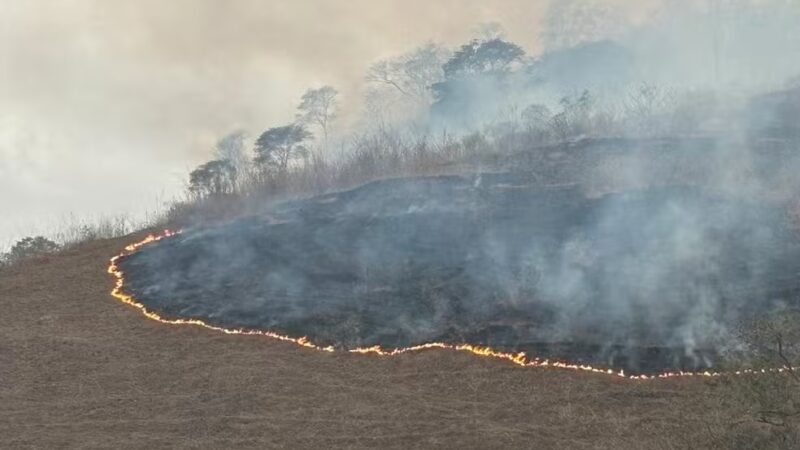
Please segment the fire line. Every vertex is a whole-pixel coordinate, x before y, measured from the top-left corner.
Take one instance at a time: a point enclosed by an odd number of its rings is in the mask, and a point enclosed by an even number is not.
[[[403,348],[388,349],[377,346],[344,350],[350,353],[364,355],[374,355],[386,357],[432,349],[466,352],[478,356],[508,361],[520,367],[551,368],[599,374],[627,380],[650,380],[699,377],[719,377],[725,375],[749,375],[786,372],[787,367],[764,369],[744,369],[731,372],[707,371],[671,371],[658,374],[627,374],[623,371],[555,360],[530,357],[523,352],[516,353],[504,352],[488,347],[469,344],[452,344],[437,342],[431,342]],[[331,353],[335,351],[334,347],[317,345],[306,337],[293,337],[266,330],[237,328],[226,328],[213,325],[199,319],[185,318],[167,318],[148,308],[124,290],[126,277],[118,264],[122,259],[138,251],[145,246],[181,234],[182,231],[165,230],[158,234],[150,234],[142,240],[126,246],[121,253],[111,258],[107,272],[113,276],[115,281],[111,295],[119,301],[137,309],[147,318],[167,325],[192,325],[227,334],[236,335],[264,336],[270,338],[293,343],[303,347]]]

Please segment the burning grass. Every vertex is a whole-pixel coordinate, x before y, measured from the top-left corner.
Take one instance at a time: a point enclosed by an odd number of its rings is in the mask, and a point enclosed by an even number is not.
[[[170,324],[191,324],[230,334],[262,335],[325,351],[348,351],[354,353],[388,356],[431,349],[446,349],[506,360],[520,366],[535,367],[550,367],[600,373],[629,378],[661,378],[699,375],[720,376],[710,363],[706,368],[657,366],[650,361],[649,369],[637,371],[630,358],[604,359],[592,358],[597,349],[588,345],[578,346],[578,352],[557,354],[567,348],[557,342],[551,342],[546,347],[524,346],[529,327],[519,332],[510,319],[515,315],[519,322],[534,321],[538,318],[530,313],[543,311],[540,305],[516,305],[498,302],[500,313],[490,311],[486,315],[495,317],[495,323],[462,322],[472,327],[462,326],[467,332],[455,333],[445,327],[445,333],[416,335],[416,343],[412,332],[407,338],[397,334],[378,336],[371,342],[360,344],[365,335],[357,334],[364,322],[349,323],[325,318],[330,312],[322,295],[309,295],[320,305],[315,313],[306,317],[304,321],[292,321],[285,310],[266,308],[267,313],[247,309],[248,304],[239,302],[243,292],[249,297],[263,294],[257,284],[252,291],[231,289],[247,285],[259,273],[268,275],[270,271],[279,273],[285,278],[293,274],[285,272],[285,267],[273,262],[283,260],[292,265],[293,260],[281,252],[280,243],[297,242],[287,238],[281,231],[301,228],[297,222],[287,218],[302,213],[302,218],[324,232],[324,224],[338,222],[328,217],[328,221],[320,219],[320,211],[312,209],[315,205],[332,210],[347,210],[349,215],[357,215],[358,202],[350,201],[343,206],[341,197],[357,197],[367,195],[363,191],[346,193],[314,199],[309,202],[299,202],[285,207],[283,214],[272,217],[273,222],[257,230],[270,230],[259,233],[250,233],[253,222],[240,222],[210,230],[191,230],[177,238],[171,233],[152,237],[142,243],[131,246],[121,255],[113,260],[109,270],[118,280],[113,296],[124,302],[136,306],[151,319]],[[239,278],[216,280],[210,279],[214,275],[197,268],[208,262],[209,250],[223,244],[234,252],[212,260],[216,264],[223,262],[227,267],[223,272],[230,274],[239,274]],[[769,308],[769,300],[785,297],[796,288],[772,270],[769,277],[780,282],[771,286],[769,292],[761,292],[762,303],[755,305],[754,312],[761,308]],[[318,286],[324,287],[327,292],[340,293],[329,283],[341,283],[343,279],[347,282],[352,281],[341,273],[331,272],[320,274],[320,265],[302,265],[311,275],[323,280]],[[739,311],[733,306],[740,307],[730,293],[742,291],[751,294],[765,288],[763,284],[750,285],[741,282],[733,286],[740,291],[724,291],[720,294],[722,311]],[[245,247],[239,246],[234,240],[243,236],[260,236],[261,244],[251,241],[245,241],[256,254],[268,254],[271,259],[259,267],[258,262],[245,258],[243,262],[230,258],[241,257]],[[356,303],[344,304],[349,311],[364,312],[364,306],[359,307],[357,301],[366,298],[375,298],[376,292],[386,295],[381,289],[364,289],[360,298],[357,290],[352,297]],[[791,261],[794,256],[792,245],[786,245],[778,258],[788,258],[783,261]],[[717,276],[731,275],[719,269],[707,278],[699,278],[694,280],[719,281]],[[204,309],[205,301],[214,296],[225,301],[215,302],[215,309]],[[733,274],[741,277],[742,272],[736,259],[723,268],[739,270]],[[734,247],[733,251],[752,257],[751,247]],[[457,192],[464,186],[445,181],[449,193]],[[391,205],[391,200],[383,199],[384,213],[396,210],[396,205]],[[280,301],[295,299],[284,292],[282,298],[280,294],[270,298],[280,305]],[[515,188],[503,184],[498,190],[505,192],[525,191],[519,186]],[[148,247],[146,252],[139,251],[146,244],[164,240],[164,236],[172,238],[156,246]],[[736,227],[725,230],[725,236],[741,234],[742,230]],[[322,267],[330,269],[343,267],[344,262],[335,265],[326,260]],[[429,298],[442,297],[442,291],[428,290]],[[482,180],[498,191],[497,179]],[[660,359],[659,364],[675,362],[674,353],[666,353],[673,359]],[[761,260],[762,267],[774,268],[774,261]],[[421,207],[412,200],[411,204],[402,204],[406,210]],[[309,255],[318,260],[329,256],[310,251]],[[446,317],[447,324],[458,323],[458,318]],[[705,207],[704,212],[714,217],[713,207]],[[302,251],[309,251],[309,244],[298,243]],[[547,197],[559,209],[565,204]],[[768,216],[767,211],[756,211],[762,219]],[[402,190],[402,184],[394,183],[393,191]],[[729,205],[721,210],[730,215],[732,210]],[[708,319],[710,324],[718,324],[716,316]],[[658,359],[658,354],[649,353],[643,356]],[[729,250],[719,252],[718,256],[730,255]],[[713,242],[723,248],[726,240]],[[379,220],[373,218],[373,227],[380,226]],[[565,362],[576,353],[578,357],[572,362]],[[428,180],[431,184],[438,185],[442,180]],[[442,227],[441,229],[453,233],[453,227]],[[525,351],[532,348],[536,350],[544,348],[546,352]],[[165,297],[164,292],[173,292],[173,298]],[[168,278],[152,278],[155,273],[163,277],[168,274]],[[408,199],[408,195],[400,195],[392,201],[401,198]],[[462,277],[456,280],[470,282],[469,278]],[[700,263],[709,264],[709,259],[701,259]],[[262,224],[267,220],[263,217],[257,220]],[[272,323],[263,317],[271,315]],[[752,371],[744,370],[735,373],[749,373]],[[761,245],[766,241],[761,240],[754,244]],[[221,285],[229,290],[219,291]],[[409,293],[401,292],[407,300]],[[736,216],[737,221],[741,222],[742,216]],[[431,270],[416,272],[421,275]],[[337,311],[333,311],[333,317],[338,317]],[[164,273],[172,270],[178,270],[171,274]],[[332,306],[343,307],[340,302]],[[155,261],[160,263],[148,268]],[[718,230],[702,230],[711,233]],[[437,209],[429,204],[428,209]],[[784,369],[773,369],[778,373]],[[415,292],[418,298],[422,292]],[[517,290],[518,295],[525,291]],[[470,334],[470,330],[479,330]],[[611,364],[602,364],[609,360]],[[349,245],[346,240],[342,245]],[[485,258],[478,260],[485,263]],[[385,301],[380,306],[387,306]],[[345,298],[341,295],[334,298]],[[304,229],[300,233],[309,231]],[[480,243],[480,239],[473,241]],[[424,250],[421,255],[426,256]]]
[[[711,378],[734,375],[736,376],[791,372],[793,367],[781,367],[766,369],[742,369],[725,372],[707,370],[703,371],[673,371],[654,374],[626,374],[624,370],[617,370],[555,360],[528,357],[524,352],[510,353],[488,347],[465,344],[456,345],[438,342],[431,342],[410,347],[389,349],[385,349],[378,345],[347,350],[351,354],[372,355],[387,357],[429,350],[444,350],[464,352],[477,356],[509,361],[515,365],[523,367],[550,368],[606,375],[631,380],[651,380],[690,377],[704,377]],[[323,346],[313,343],[306,337],[293,337],[265,330],[241,328],[226,328],[209,324],[199,319],[166,318],[151,310],[125,291],[125,276],[119,265],[120,260],[133,254],[144,246],[178,235],[181,231],[164,230],[161,234],[150,234],[142,240],[126,246],[123,252],[111,258],[107,272],[115,278],[115,285],[111,292],[112,296],[121,302],[137,309],[147,318],[168,325],[185,325],[196,326],[229,335],[260,336],[296,344],[303,347],[331,353],[337,350],[332,346]]]

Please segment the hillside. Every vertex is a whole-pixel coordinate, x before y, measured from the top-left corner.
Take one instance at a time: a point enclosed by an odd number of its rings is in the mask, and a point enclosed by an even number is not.
[[[455,345],[466,343],[642,374],[675,370],[704,370],[716,367],[718,350],[734,339],[731,335],[744,319],[796,302],[796,272],[800,259],[800,242],[786,223],[785,210],[702,189],[683,187],[657,188],[587,197],[575,186],[539,187],[526,172],[393,179],[373,182],[357,188],[279,205],[263,214],[242,217],[223,225],[188,228],[182,234],[151,245],[120,261],[127,291],[151,309],[170,318],[196,318],[221,327],[269,330],[296,337],[305,336],[318,345],[349,349],[379,345],[389,349],[439,342]]]
[[[106,273],[109,258],[139,235],[121,239],[96,242],[44,260],[32,261],[0,273],[0,361],[1,397],[0,432],[3,447],[54,447],[67,446],[132,448],[241,446],[252,447],[473,447],[527,446],[532,442],[543,448],[666,448],[712,444],[715,438],[709,431],[719,423],[721,411],[706,415],[713,402],[707,382],[692,380],[635,382],[552,369],[522,369],[506,363],[443,351],[431,351],[391,358],[323,353],[260,337],[230,336],[189,326],[175,327],[152,322],[108,295],[113,282]]]

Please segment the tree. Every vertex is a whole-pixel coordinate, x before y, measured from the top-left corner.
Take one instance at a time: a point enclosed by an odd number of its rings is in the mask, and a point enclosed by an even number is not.
[[[218,195],[229,194],[235,192],[237,171],[233,164],[229,161],[224,159],[210,161],[201,165],[190,173],[189,190],[192,194],[200,198]]]
[[[521,63],[525,53],[518,45],[497,38],[485,41],[473,40],[459,48],[442,67],[444,79],[431,86],[435,99],[431,111],[438,117],[449,121],[456,120],[467,123],[492,115],[503,105],[507,98],[509,77],[507,76],[517,64]]]
[[[324,86],[317,89],[308,89],[302,97],[298,110],[297,118],[300,123],[319,127],[323,134],[325,144],[327,146],[330,122],[334,120],[338,112],[337,90],[330,86]]]
[[[551,127],[555,135],[560,141],[565,141],[589,133],[592,126],[592,114],[595,103],[595,99],[588,90],[584,90],[580,96],[569,96],[563,97],[560,101],[561,111],[552,116],[551,121]]]
[[[42,236],[26,237],[16,242],[9,252],[4,255],[0,258],[0,262],[7,264],[12,264],[28,258],[41,256],[54,253],[60,249],[60,246],[54,242]]]
[[[285,173],[287,170],[291,161],[308,155],[308,150],[303,143],[313,136],[302,124],[291,124],[285,126],[270,128],[260,135],[255,144],[255,162],[262,167],[274,169],[281,173]]]
[[[430,86],[442,80],[443,76],[442,66],[449,57],[450,53],[447,49],[430,42],[426,44],[400,56],[380,61],[370,67],[366,76],[366,80],[371,83],[388,87],[402,96],[418,104],[429,106],[432,101]]]
[[[467,76],[485,74],[498,74],[510,70],[514,63],[520,62],[525,54],[524,50],[516,44],[496,38],[487,41],[473,40],[456,51],[443,67],[445,78],[450,79]]]
[[[246,132],[242,130],[237,130],[226,135],[217,142],[214,149],[214,159],[228,161],[236,170],[238,174],[243,173],[248,165],[248,158],[245,151],[244,141],[247,136]]]
[[[531,104],[522,111],[521,117],[529,133],[537,133],[541,135],[545,132],[553,116],[550,110],[547,106],[540,104]]]

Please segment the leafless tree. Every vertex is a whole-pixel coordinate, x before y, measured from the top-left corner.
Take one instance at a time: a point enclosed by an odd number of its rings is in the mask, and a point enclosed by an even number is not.
[[[248,175],[251,167],[251,162],[245,149],[245,140],[247,136],[246,132],[242,130],[237,130],[226,135],[217,142],[214,149],[214,159],[217,160],[227,161],[235,170],[237,183],[241,184]],[[242,187],[237,185],[236,188]]]
[[[308,89],[301,98],[301,102],[298,108],[297,120],[300,123],[311,126],[316,126],[322,131],[325,145],[327,146],[330,124],[336,118],[338,111],[338,91],[334,88],[327,85],[317,89]]]
[[[483,41],[488,41],[495,40],[499,39],[504,40],[506,37],[505,29],[503,27],[499,22],[486,22],[478,25],[475,30],[475,33],[478,38]]]
[[[400,56],[379,61],[370,67],[366,76],[368,82],[388,87],[410,100],[420,105],[429,106],[432,101],[430,86],[442,80],[443,76],[442,66],[451,54],[448,50],[436,44],[430,42],[426,44]]]

